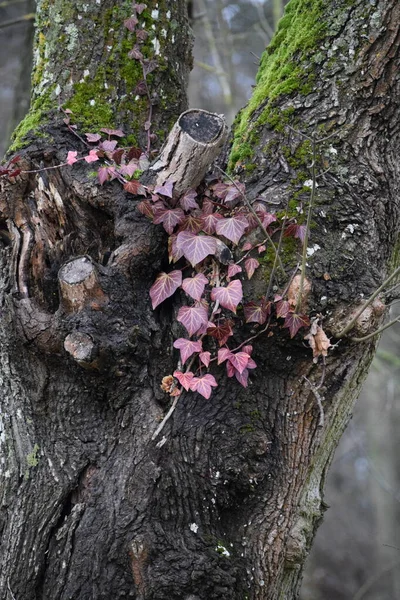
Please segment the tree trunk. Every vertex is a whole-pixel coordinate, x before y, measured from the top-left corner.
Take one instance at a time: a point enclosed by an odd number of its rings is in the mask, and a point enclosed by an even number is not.
[[[162,141],[186,105],[185,82],[190,60],[190,35],[183,1],[150,2],[137,21],[150,34],[142,48],[146,58],[158,60],[143,92],[143,71],[124,57],[136,41],[123,23],[132,13],[132,3],[107,1],[87,5],[75,0],[51,4],[39,1],[31,111],[16,133],[13,149],[21,155],[18,165],[26,172],[4,183],[0,204],[2,238],[0,287],[2,298],[0,382],[1,392],[0,597],[22,600],[45,600],[134,598],[138,600],[289,599],[297,597],[304,561],[324,509],[322,495],[327,469],[371,360],[375,339],[358,344],[345,337],[328,355],[325,366],[313,363],[311,351],[300,335],[291,340],[286,330],[277,325],[254,342],[257,366],[248,389],[222,377],[210,401],[197,394],[185,394],[157,440],[151,438],[169,407],[159,382],[176,368],[173,301],[152,312],[148,292],[158,272],[167,267],[165,235],[136,210],[137,201],[115,181],[99,187],[85,162],[48,170],[42,168],[64,163],[67,151],[84,149],[71,130],[72,122],[81,136],[103,127],[122,128],[128,141],[152,149],[156,140],[148,135],[148,123]],[[261,196],[278,211],[298,216],[308,206],[313,146],[317,155],[318,181],[307,270],[313,288],[309,311],[325,314],[326,331],[338,333],[355,308],[378,287],[395,262],[398,224],[398,142],[400,9],[396,1],[291,0],[278,32],[261,61],[257,87],[248,106],[237,117],[228,153],[230,173],[242,177],[250,200]],[[293,245],[285,241],[281,256],[288,276],[299,260]],[[274,256],[251,286],[253,295],[265,293]],[[366,334],[379,326],[380,314],[376,310],[363,325]],[[59,105],[74,111],[66,116],[57,111]],[[321,422],[320,394],[323,398],[324,426]]]

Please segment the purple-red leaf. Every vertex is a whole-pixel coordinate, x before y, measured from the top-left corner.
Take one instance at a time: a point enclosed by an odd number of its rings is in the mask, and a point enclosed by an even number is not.
[[[124,133],[121,129],[113,129],[107,128],[103,128],[99,131],[101,131],[107,134],[107,135],[119,137],[124,137],[125,134]]]
[[[248,279],[251,279],[256,269],[259,265],[260,264],[258,260],[254,258],[250,258],[245,261],[245,268],[247,273]]]
[[[170,180],[167,180],[163,185],[159,186],[154,189],[154,193],[159,194],[172,198],[173,192],[173,188],[174,182]]]
[[[204,232],[210,235],[211,235],[215,232],[218,221],[223,220],[223,216],[218,213],[209,213],[202,216],[201,221],[202,219],[202,228]],[[204,206],[203,204],[203,208],[204,210]]]
[[[211,355],[211,353],[207,351],[199,353],[199,357],[200,361],[207,367],[209,366]]]
[[[118,143],[116,140],[106,140],[102,142],[101,141],[100,148],[102,149],[106,152],[114,152],[115,148],[117,147]]]
[[[230,358],[232,354],[230,350],[227,348],[220,348],[218,351],[218,358],[217,360],[219,366],[221,364]]]
[[[86,133],[85,135],[89,143],[95,143],[102,139],[100,134]]]
[[[300,315],[290,311],[285,318],[284,327],[289,329],[290,333],[290,337],[293,338],[297,333],[301,327],[306,327],[310,325],[310,319],[305,315]]]
[[[124,184],[124,190],[134,195],[140,195],[145,196],[146,194],[146,188],[137,180],[133,180]]]
[[[202,229],[202,222],[200,218],[193,215],[194,214],[188,214],[182,221],[180,225],[180,230],[186,230],[196,234],[197,233]]]
[[[142,214],[146,216],[150,219],[152,220],[154,216],[153,210],[153,206],[151,204],[149,200],[144,200],[138,204],[137,209]]]
[[[266,321],[271,309],[271,303],[262,299],[257,302],[251,302],[247,303],[243,306],[245,318],[246,323],[255,322],[255,323],[264,324]]]
[[[160,273],[150,290],[150,294],[153,310],[162,302],[173,294],[181,286],[182,280],[182,273],[178,269],[167,274],[164,272]]]
[[[185,292],[195,300],[199,301],[203,295],[205,286],[208,282],[208,279],[201,273],[199,273],[194,276],[196,277],[189,278],[185,278],[182,283],[182,287]]]
[[[147,5],[144,3],[135,3],[133,7],[139,15],[140,14],[147,8]]]
[[[250,357],[247,353],[243,352],[238,352],[234,354],[232,352],[228,360],[240,374],[243,373],[244,369],[246,368],[249,361]]]
[[[249,373],[247,368],[245,369],[244,369],[242,373],[239,373],[239,371],[235,370],[235,373],[234,373],[237,380],[242,386],[246,388],[248,384],[248,379]]]
[[[175,227],[182,221],[184,217],[184,213],[181,209],[177,208],[178,209],[170,209],[158,211],[157,212],[154,219],[154,224],[158,224],[162,223],[166,231],[170,234],[172,234]]]
[[[177,249],[182,251],[185,257],[191,263],[192,267],[199,263],[207,256],[216,252],[216,240],[210,236],[196,235],[188,231],[181,231],[177,237]]]
[[[198,378],[194,376],[190,383],[190,388],[192,391],[196,391],[208,400],[211,394],[212,387],[217,387],[218,385],[214,377],[210,374],[207,374],[202,377]]]
[[[98,171],[98,178],[101,185],[103,185],[110,177],[109,168],[105,167],[100,167]]]
[[[221,322],[216,326],[207,328],[207,334],[210,336],[215,338],[218,342],[220,346],[223,346],[227,341],[229,337],[233,335],[232,324],[233,326],[233,321],[227,320]]]
[[[292,236],[301,240],[301,242],[304,242],[305,237],[307,228],[305,225],[300,225],[294,223],[290,224],[289,224],[285,230],[284,235],[287,237]]]
[[[76,158],[78,153],[77,151],[69,151],[67,155],[67,161],[66,161],[68,165],[73,165],[78,159]]]
[[[190,388],[190,383],[194,376],[194,375],[191,371],[184,373],[178,370],[175,370],[173,374],[185,390],[188,391]]]
[[[216,232],[220,235],[224,236],[235,244],[239,244],[238,243],[248,225],[247,219],[241,215],[237,215],[226,219],[219,220],[216,224]]]
[[[276,302],[276,309],[277,317],[280,318],[286,318],[289,312],[290,308],[290,303],[284,300],[280,300]]]
[[[178,322],[182,323],[188,332],[189,336],[191,336],[198,332],[200,328],[207,324],[208,320],[208,312],[206,308],[201,305],[196,306],[184,306],[179,309],[177,318]]]
[[[132,16],[124,21],[124,25],[128,30],[132,32],[134,31],[137,24],[138,24],[138,19],[134,16]]]
[[[211,299],[214,301],[218,301],[223,307],[228,309],[235,313],[236,313],[236,309],[243,296],[242,287],[242,283],[238,280],[233,280],[225,287],[218,287],[214,288],[211,292]]]
[[[193,353],[202,351],[202,341],[196,341],[196,342],[183,338],[179,338],[174,342],[173,346],[180,350],[181,360],[184,365],[186,361]]]
[[[96,162],[99,158],[95,149],[91,149],[93,150],[90,150],[89,155],[88,155],[84,157],[84,160],[88,163]]]
[[[241,272],[242,272],[242,268],[238,265],[237,264],[233,264],[228,266],[228,272],[227,274],[229,278],[231,278],[235,275]]]
[[[198,209],[199,207],[195,199],[197,195],[196,191],[194,189],[190,189],[180,198],[179,202],[183,210],[188,211],[192,209]]]

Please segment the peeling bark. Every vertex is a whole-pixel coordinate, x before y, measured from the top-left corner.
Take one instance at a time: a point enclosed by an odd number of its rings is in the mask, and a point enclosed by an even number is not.
[[[290,599],[297,597],[303,564],[324,509],[323,486],[328,466],[372,357],[374,342],[356,345],[345,339],[328,355],[323,388],[324,427],[320,427],[320,407],[313,391],[322,374],[300,336],[291,341],[286,331],[278,327],[254,343],[258,368],[247,391],[223,379],[209,402],[196,394],[186,394],[163,431],[163,444],[150,440],[168,407],[160,386],[161,377],[175,370],[173,302],[152,312],[147,291],[166,262],[165,236],[136,211],[137,199],[124,192],[116,181],[101,187],[89,178],[87,164],[44,170],[63,162],[73,139],[55,114],[47,112],[45,127],[53,139],[37,139],[23,151],[19,164],[24,171],[15,182],[2,181],[0,283],[3,316],[0,325],[0,477],[0,596],[22,600],[45,600],[133,598],[137,600]],[[318,42],[321,58],[307,46],[289,57],[308,77],[310,64],[315,78],[311,90],[295,89],[262,100],[247,113],[244,129],[239,116],[234,133],[231,165],[246,183],[250,200],[261,195],[279,210],[294,198],[300,211],[307,205],[310,189],[304,189],[311,153],[302,134],[336,135],[317,146],[321,169],[311,242],[319,247],[309,259],[307,276],[311,281],[310,310],[348,313],[381,282],[393,256],[399,221],[398,198],[399,9],[395,0],[351,3],[292,0],[288,31],[318,5],[327,28]],[[159,5],[184,24],[183,3]],[[253,277],[251,293],[265,293],[266,279]],[[298,260],[295,253],[282,255],[288,272]],[[170,56],[186,69],[186,54]],[[195,173],[187,179],[195,186]]]

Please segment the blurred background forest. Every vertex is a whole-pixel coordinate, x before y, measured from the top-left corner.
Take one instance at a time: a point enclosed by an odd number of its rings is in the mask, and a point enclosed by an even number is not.
[[[351,421],[336,452],[328,478],[325,500],[330,507],[319,530],[307,564],[300,600],[400,600],[400,325],[386,331],[380,343],[378,352]],[[194,62],[189,91],[191,105],[225,114],[229,123],[251,95],[259,58],[271,38],[286,3],[282,0],[195,0],[188,3],[195,39]],[[32,53],[34,0],[0,0],[0,156],[5,152],[13,128],[28,108]],[[399,304],[392,309],[400,313]]]

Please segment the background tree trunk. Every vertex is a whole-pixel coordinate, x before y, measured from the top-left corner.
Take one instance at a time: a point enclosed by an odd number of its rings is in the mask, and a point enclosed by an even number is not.
[[[0,524],[1,596],[23,600],[88,598],[185,599],[249,598],[260,600],[296,597],[304,561],[323,511],[322,492],[326,471],[368,367],[374,343],[356,344],[344,339],[328,358],[323,386],[325,425],[319,428],[320,411],[314,394],[304,379],[318,384],[322,372],[299,336],[293,340],[277,326],[270,337],[260,337],[255,345],[258,368],[247,391],[224,379],[209,402],[194,394],[183,397],[158,445],[150,440],[166,407],[159,380],[175,369],[173,302],[152,313],[147,292],[166,259],[163,234],[135,210],[136,202],[116,182],[100,187],[88,176],[90,169],[82,165],[19,175],[17,182],[4,182],[1,203],[2,250],[1,411],[2,478]],[[292,0],[268,53],[263,58],[254,97],[236,120],[229,159],[230,169],[246,182],[250,200],[260,195],[280,210],[298,213],[308,204],[311,146],[302,134],[334,137],[317,144],[319,176],[308,277],[313,281],[312,310],[326,312],[331,332],[339,329],[355,305],[378,286],[393,262],[398,214],[397,199],[399,10],[395,1],[353,3]],[[135,93],[144,75],[123,57],[133,44],[123,23],[131,14],[131,3],[94,5],[89,16],[77,0],[58,6],[39,1],[32,108],[13,140],[24,171],[60,164],[77,142],[57,111],[58,104],[71,109],[80,131],[122,127],[130,142],[149,143],[143,126],[149,118],[149,98]],[[149,50],[158,51],[157,66],[149,81],[153,128],[162,140],[185,105],[184,85],[189,62],[190,36],[182,2],[149,3],[141,18],[150,34]],[[283,255],[288,274],[297,262],[296,251],[286,244]],[[67,301],[70,285],[80,285],[82,300],[76,306]],[[265,293],[266,281],[260,275],[251,292]],[[270,274],[271,264],[266,261],[262,275]],[[378,315],[368,326],[370,331],[379,321]]]

